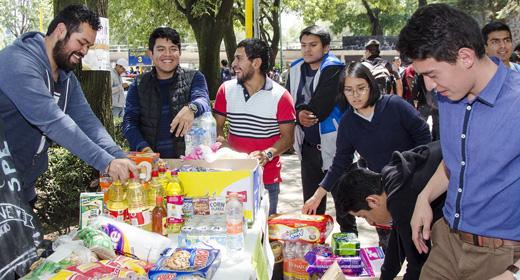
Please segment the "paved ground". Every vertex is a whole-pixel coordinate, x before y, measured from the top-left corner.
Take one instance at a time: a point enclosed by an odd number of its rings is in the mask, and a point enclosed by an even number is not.
[[[278,213],[300,213],[303,205],[303,194],[301,185],[300,162],[296,154],[289,155],[284,153],[282,156],[282,175],[281,191],[279,195],[278,209]],[[378,246],[378,237],[374,227],[370,226],[364,219],[357,218],[357,222],[359,234],[359,239],[361,243],[361,247],[369,247]],[[334,203],[330,192],[327,196],[327,212],[325,213],[336,219],[336,215],[334,207]],[[339,225],[335,222],[333,233],[340,232]],[[330,244],[331,234],[326,241]]]

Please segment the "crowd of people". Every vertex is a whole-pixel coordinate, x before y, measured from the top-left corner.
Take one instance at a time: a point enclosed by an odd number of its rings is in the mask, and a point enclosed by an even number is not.
[[[361,217],[377,227],[381,246],[386,253],[381,279],[393,279],[407,259],[406,279],[520,279],[520,212],[515,207],[520,204],[520,131],[516,125],[520,120],[520,66],[512,61],[513,41],[509,27],[503,23],[491,22],[482,27],[468,15],[446,4],[431,4],[418,9],[400,32],[396,48],[400,55],[390,62],[380,58],[379,41],[367,41],[364,60],[346,65],[330,52],[330,34],[325,28],[314,25],[302,30],[299,38],[302,58],[291,63],[281,75],[275,68],[269,75],[269,46],[260,39],[245,39],[237,45],[230,70],[226,60],[221,61],[221,84],[212,108],[205,77],[201,72],[180,66],[181,42],[178,32],[170,27],[158,27],[149,36],[148,53],[154,64],[151,71],[138,75],[130,85],[122,82],[121,74],[133,70],[126,59],[119,59],[111,73],[113,115],[123,118],[123,132],[133,151],[158,152],[164,158],[178,158],[185,153],[184,135],[189,132],[196,117],[211,111],[216,119],[218,142],[257,159],[264,170],[263,179],[271,203],[270,214],[276,213],[279,192],[283,192],[280,155],[292,147],[301,159],[302,197],[302,214],[325,214],[327,192],[332,194],[341,231],[358,233],[355,216]],[[116,180],[126,181],[131,173],[138,175],[137,167],[114,142],[91,110],[73,70],[94,43],[100,24],[98,15],[84,5],[70,5],[63,9],[50,24],[47,33],[28,32],[0,52],[0,123],[6,138],[0,146],[0,153],[4,159],[2,179],[9,180],[9,188],[3,188],[22,208],[31,209],[37,201],[35,182],[48,166],[47,148],[55,141],[90,165]],[[33,248],[41,242],[41,236],[34,234],[24,236],[30,254],[24,259],[17,250],[7,254],[11,267],[2,276],[20,275],[35,257]],[[433,129],[425,122],[430,115],[433,120]],[[226,121],[230,124],[227,138],[224,129]],[[402,61],[407,61],[411,64],[403,68]],[[129,91],[124,99],[124,87]]]

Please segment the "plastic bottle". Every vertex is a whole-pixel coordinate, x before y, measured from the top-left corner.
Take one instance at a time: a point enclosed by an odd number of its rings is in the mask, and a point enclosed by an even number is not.
[[[205,112],[202,117],[202,127],[204,130],[203,141],[205,141],[205,144],[209,146],[213,145],[216,141],[217,136],[216,127],[216,122],[211,112]]]
[[[128,182],[127,188],[128,214],[131,224],[138,227],[148,231],[152,231],[151,214],[148,207],[146,203],[146,197],[144,188],[135,180],[132,173],[130,173],[130,179]]]
[[[163,204],[163,196],[157,196],[156,199],[156,205],[152,212],[152,224],[153,232],[160,234],[164,236],[167,236],[167,230],[166,225],[167,217],[167,213],[166,209]]]
[[[202,137],[204,133],[204,131],[201,125],[201,117],[197,117],[199,118],[195,118],[192,124],[192,127],[189,133],[188,133],[184,136],[185,140],[185,156],[187,156],[192,152],[194,148],[201,144],[203,144]]]
[[[229,195],[229,199],[226,204],[226,224],[227,232],[226,247],[227,251],[228,259],[230,263],[238,263],[243,260],[244,250],[243,220],[243,208],[241,203],[239,202],[237,193],[232,193]]]
[[[139,175],[139,182],[145,190],[147,189],[148,185],[148,183],[146,179],[146,173],[142,172]]]
[[[128,214],[128,205],[126,197],[126,190],[120,180],[113,182],[110,186],[107,191],[107,210],[109,215],[118,221],[125,222],[127,218]]]
[[[166,167],[160,165],[158,169],[158,177],[159,181],[165,190],[166,190],[168,182],[168,178],[169,179],[166,173]]]
[[[168,233],[171,234],[179,233],[185,222],[184,217],[183,207],[184,201],[184,190],[182,185],[178,177],[178,171],[171,171],[171,176],[168,182],[168,185],[166,189],[168,221],[167,220]]]
[[[152,209],[156,206],[156,197],[160,196],[164,197],[165,193],[164,189],[159,179],[157,170],[153,170],[152,173],[152,180],[149,184],[146,190],[146,201],[149,208]]]

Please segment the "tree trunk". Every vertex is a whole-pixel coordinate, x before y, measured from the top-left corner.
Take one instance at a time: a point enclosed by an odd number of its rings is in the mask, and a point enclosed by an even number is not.
[[[237,44],[236,37],[233,27],[232,20],[231,23],[229,27],[225,29],[224,37],[224,41],[225,45],[227,59],[229,63],[227,67],[231,68],[231,64],[234,59],[234,55],[236,48]]]
[[[199,52],[200,73],[204,74],[208,87],[210,100],[214,100],[219,87],[221,83],[220,72],[220,45],[224,36],[226,27],[230,27],[229,23],[232,19],[232,10],[234,0],[222,0],[217,11],[211,9],[207,9],[201,14],[195,14],[193,10],[197,9],[196,5],[204,3],[196,3],[200,0],[184,0],[184,6],[181,6],[178,0],[174,0],[174,4],[177,6],[178,10],[185,14],[189,23],[193,30],[196,39]]]
[[[110,71],[83,71],[80,64],[74,71],[74,72],[80,83],[85,96],[94,113],[105,127],[109,134],[114,138],[114,127],[111,98],[111,88]],[[108,9],[108,0],[88,0],[84,1],[66,0],[54,0],[54,11],[55,15],[66,6],[70,4],[85,4],[99,14],[100,17],[107,17]]]
[[[371,35],[383,35],[382,28],[379,22],[379,17],[380,9],[371,9],[366,0],[362,0],[362,3],[365,8],[367,12],[367,15],[369,18],[371,26]]]
[[[280,31],[281,33],[279,19],[280,19],[279,15],[280,7],[280,0],[275,0],[271,9],[272,24],[273,34],[272,41],[268,43],[270,43],[270,62],[269,69],[271,69],[275,66],[276,62],[276,57],[279,50],[280,36]],[[280,73],[282,72],[283,66],[282,64],[280,68]]]

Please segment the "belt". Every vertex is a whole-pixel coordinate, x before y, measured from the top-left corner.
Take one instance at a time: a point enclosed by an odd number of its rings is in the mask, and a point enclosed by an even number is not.
[[[303,144],[310,147],[315,148],[316,148],[316,149],[321,151],[321,144],[316,144],[310,143],[306,141],[303,141]]]
[[[451,229],[451,231],[458,234],[461,241],[477,246],[482,247],[490,247],[490,243],[492,243],[494,249],[504,246],[520,246],[520,241],[510,240],[497,238],[493,238],[479,235],[473,234],[458,230]],[[450,224],[444,219],[448,225]]]

